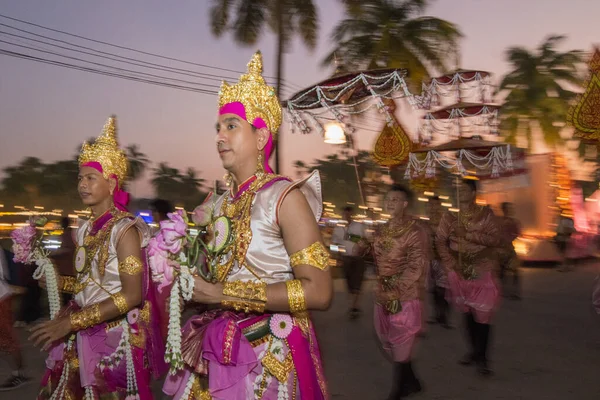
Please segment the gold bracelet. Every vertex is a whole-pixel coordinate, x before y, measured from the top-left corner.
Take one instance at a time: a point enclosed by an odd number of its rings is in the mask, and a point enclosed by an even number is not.
[[[75,331],[83,330],[96,325],[101,322],[101,317],[100,313],[99,304],[97,303],[90,306],[84,308],[80,311],[71,314],[70,319],[72,330]]]
[[[290,263],[293,268],[299,265],[308,265],[325,271],[329,265],[329,254],[324,245],[320,242],[315,242],[306,248],[295,253],[290,256]]]
[[[120,273],[124,273],[128,275],[137,275],[143,271],[143,265],[140,259],[136,256],[130,255],[118,264],[118,269]]]
[[[306,306],[303,287],[300,280],[287,280],[286,283],[288,298],[289,307],[292,314],[302,312],[306,310]]]
[[[247,301],[235,301],[223,300],[221,303],[222,307],[231,308],[237,311],[242,311],[246,313],[252,312],[257,313],[264,313],[265,307],[265,302]]]
[[[267,302],[266,289],[266,283],[262,282],[256,282],[248,281],[246,282],[238,280],[235,281],[225,282],[223,288],[223,294],[229,297],[233,297],[255,301]]]
[[[129,311],[129,307],[125,298],[121,291],[116,293],[112,295],[111,296],[111,297],[114,303],[120,314],[121,315],[126,313]]]

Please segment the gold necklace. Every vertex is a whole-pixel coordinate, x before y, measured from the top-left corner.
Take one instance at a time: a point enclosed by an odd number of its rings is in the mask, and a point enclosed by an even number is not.
[[[218,263],[217,276],[217,281],[222,282],[226,279],[236,260],[241,268],[245,263],[246,254],[252,239],[251,222],[251,214],[252,204],[256,194],[263,186],[277,177],[277,175],[271,174],[265,174],[257,177],[250,185],[238,198],[230,199],[227,197],[223,202],[221,208],[221,215],[225,216],[231,220],[234,239],[224,253],[232,255],[225,263]]]

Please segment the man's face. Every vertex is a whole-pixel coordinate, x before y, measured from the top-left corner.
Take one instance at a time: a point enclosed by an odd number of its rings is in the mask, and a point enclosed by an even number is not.
[[[94,168],[85,166],[80,168],[79,174],[78,191],[83,203],[87,206],[93,206],[102,202],[111,196],[110,189],[111,191],[111,181],[107,180],[103,177],[103,174]]]
[[[344,220],[349,221],[353,220],[352,219],[352,210],[344,210],[342,215]]]
[[[465,182],[460,182],[458,185],[458,189],[459,203],[464,204],[470,204],[474,203],[476,198],[476,194],[474,190],[469,185],[464,183]]]
[[[218,152],[224,168],[229,171],[235,170],[249,162],[256,163],[258,156],[257,137],[251,124],[235,114],[230,113],[219,116],[216,126],[217,133],[216,138]]]
[[[434,214],[439,212],[441,209],[441,203],[439,199],[433,199],[433,198],[429,200],[429,208],[430,214]]]
[[[400,191],[390,191],[386,196],[385,200],[385,204],[386,212],[392,216],[392,218],[398,216],[403,215],[404,211],[408,206],[408,202],[405,193]]]

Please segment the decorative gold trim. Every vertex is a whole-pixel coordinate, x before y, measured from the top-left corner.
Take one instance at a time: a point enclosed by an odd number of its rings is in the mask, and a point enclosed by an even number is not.
[[[283,362],[279,361],[272,353],[273,352],[267,351],[261,362],[265,369],[267,369],[271,375],[273,375],[278,381],[282,383],[287,382],[289,374],[294,370],[294,365],[291,352],[288,352]]]
[[[306,248],[295,253],[290,256],[290,263],[293,268],[300,265],[309,265],[321,270],[326,270],[329,265],[329,254],[324,245],[320,242],[315,242]]]
[[[119,272],[129,275],[136,275],[140,274],[143,270],[143,265],[140,259],[134,255],[130,255],[123,260],[119,263],[118,268]]]
[[[267,284],[263,282],[243,281],[237,280],[224,283],[223,292],[225,296],[233,297],[255,301],[267,302],[266,289]]]
[[[304,292],[301,281],[299,280],[287,280],[286,283],[288,297],[288,301],[291,313],[293,314],[302,312],[306,310],[306,306]]]
[[[264,313],[265,307],[265,303],[260,302],[246,301],[233,301],[223,300],[221,303],[222,307],[231,308],[237,311],[242,311],[246,313],[251,313],[249,312],[258,313]]]
[[[110,296],[120,314],[121,315],[127,313],[129,310],[129,306],[126,299],[122,293],[123,292],[118,292]]]

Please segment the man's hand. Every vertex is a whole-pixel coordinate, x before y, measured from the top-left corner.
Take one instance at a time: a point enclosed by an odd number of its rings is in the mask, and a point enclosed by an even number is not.
[[[33,341],[35,346],[42,345],[42,350],[47,351],[55,341],[59,340],[70,334],[72,329],[69,316],[64,316],[53,320],[41,323],[30,329],[31,335],[28,340]]]

